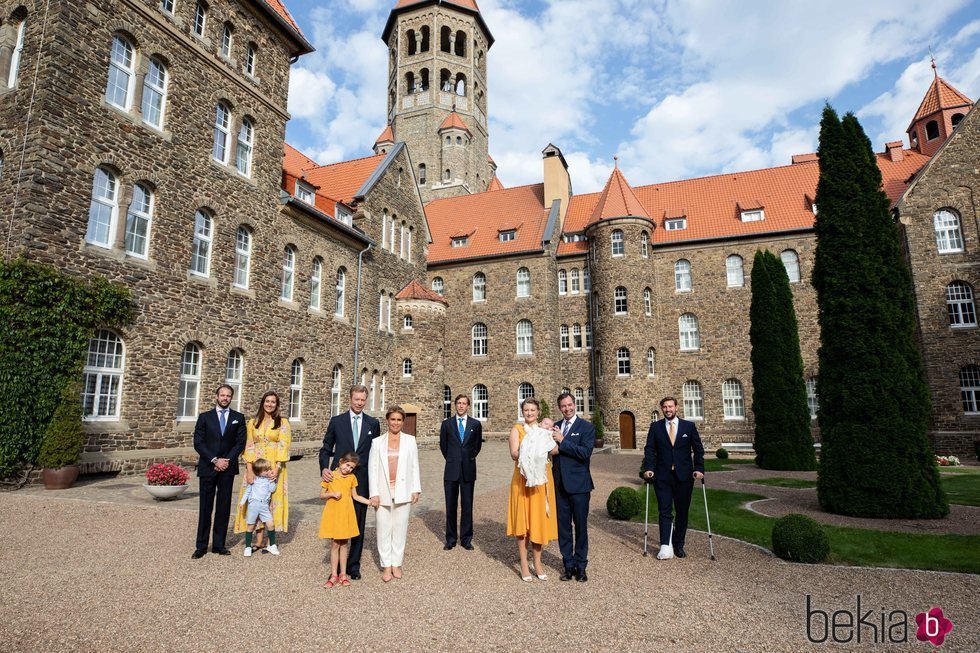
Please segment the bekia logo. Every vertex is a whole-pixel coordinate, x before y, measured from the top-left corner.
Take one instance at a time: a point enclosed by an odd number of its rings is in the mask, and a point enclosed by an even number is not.
[[[888,610],[883,607],[877,612],[873,609],[863,610],[861,594],[855,595],[855,610],[841,609],[830,612],[815,607],[809,593],[806,597],[806,636],[810,643],[824,643],[829,640],[838,643],[870,641],[876,643],[907,643],[909,639],[909,614],[903,609]],[[953,622],[944,615],[941,607],[933,607],[927,611],[916,614],[914,620],[916,625],[915,638],[919,641],[928,642],[937,647],[943,644],[947,635],[953,630]]]

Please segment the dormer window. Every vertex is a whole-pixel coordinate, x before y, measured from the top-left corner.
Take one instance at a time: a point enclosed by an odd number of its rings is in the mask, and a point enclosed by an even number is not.
[[[451,243],[452,248],[460,248],[468,246],[468,236],[464,236],[462,237],[456,237],[452,238]]]
[[[584,233],[567,233],[562,236],[562,241],[567,243],[578,242],[583,242],[588,240]]]
[[[687,228],[687,223],[686,218],[674,218],[665,220],[664,227],[666,231],[683,230]]]
[[[310,185],[302,181],[297,180],[296,185],[296,198],[310,205],[314,205],[315,201],[315,189]]]
[[[516,230],[508,230],[500,231],[498,236],[500,242],[510,242],[516,240]]]
[[[341,222],[349,226],[352,226],[352,213],[348,210],[344,208],[338,203],[336,207],[336,219]]]
[[[764,211],[761,209],[754,209],[750,210],[742,210],[740,216],[742,222],[756,222],[764,220]]]

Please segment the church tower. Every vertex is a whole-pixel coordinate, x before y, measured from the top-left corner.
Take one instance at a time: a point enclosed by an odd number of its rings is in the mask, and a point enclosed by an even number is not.
[[[493,39],[474,0],[398,0],[389,16],[382,37],[389,49],[389,67],[387,114],[392,140],[407,143],[423,201],[486,191],[494,175],[488,155],[486,61]]]

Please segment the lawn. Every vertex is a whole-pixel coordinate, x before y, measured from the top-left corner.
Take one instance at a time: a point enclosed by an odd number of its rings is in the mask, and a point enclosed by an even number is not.
[[[941,474],[941,483],[950,503],[964,505],[980,507],[980,468],[969,468],[969,471],[959,471],[964,468],[957,468],[953,474]],[[941,472],[952,471],[948,468],[941,468]]]
[[[980,573],[980,537],[974,536],[897,533],[865,529],[850,528],[822,525],[830,541],[830,563],[846,565],[890,567]],[[707,491],[711,520],[712,532],[756,544],[772,550],[771,531],[776,519],[757,514],[746,509],[743,504],[766,498],[760,495],[711,489]],[[706,531],[703,499],[700,489],[696,489],[691,506],[690,517],[690,528]],[[715,550],[719,557],[724,556],[723,543],[716,542]],[[642,512],[633,520],[642,522],[644,517]],[[637,491],[643,500],[645,490],[641,487]]]
[[[738,482],[744,483],[787,488],[802,489],[815,488],[818,483],[814,480],[801,479],[782,477],[771,477],[773,478],[753,479],[742,480]]]
[[[734,471],[736,465],[754,465],[754,459],[728,459],[705,458],[705,472]]]

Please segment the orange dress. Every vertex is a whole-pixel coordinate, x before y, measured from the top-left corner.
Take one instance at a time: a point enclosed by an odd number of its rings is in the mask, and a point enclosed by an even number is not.
[[[544,545],[558,537],[556,495],[550,459],[546,466],[547,484],[541,486],[527,487],[515,460],[515,467],[510,485],[509,492],[506,535],[515,537],[528,536],[532,543]],[[524,425],[518,424],[519,442],[525,437]],[[546,501],[549,507],[546,512]]]
[[[340,492],[342,496],[338,499],[327,499],[322,512],[319,534],[320,539],[333,539],[344,540],[359,536],[359,531],[353,504],[352,492],[357,486],[357,479],[353,473],[345,477],[336,472],[331,482],[321,482],[321,486],[331,492]]]

